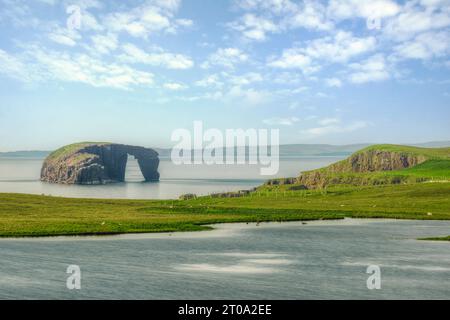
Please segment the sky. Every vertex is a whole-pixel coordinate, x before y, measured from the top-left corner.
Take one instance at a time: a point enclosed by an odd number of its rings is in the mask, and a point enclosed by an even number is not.
[[[450,0],[339,0],[319,1],[269,0],[127,0],[0,0],[0,151],[23,150],[50,150],[66,144],[82,141],[106,141],[156,147],[171,147],[171,133],[178,128],[193,129],[193,121],[202,120],[204,128],[233,129],[280,129],[280,144],[299,143],[349,144],[354,143],[414,143],[450,139]]]

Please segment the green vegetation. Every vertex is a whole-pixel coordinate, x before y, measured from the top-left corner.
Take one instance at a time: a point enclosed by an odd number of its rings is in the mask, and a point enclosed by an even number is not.
[[[383,174],[390,175],[399,175],[430,178],[433,180],[450,180],[450,160],[429,160],[425,162],[413,167],[401,170],[393,171],[383,172]]]
[[[50,154],[47,159],[49,161],[58,161],[60,158],[65,157],[71,155],[75,152],[82,148],[90,145],[95,144],[101,145],[108,144],[107,142],[82,142],[80,143],[76,143],[65,146],[58,149],[51,153]]]
[[[348,158],[320,169],[303,172],[301,176],[297,178],[288,178],[274,179],[268,183],[272,185],[279,185],[290,184],[292,189],[296,189],[302,185],[312,188],[326,188],[337,185],[357,186],[372,185],[403,184],[426,182],[450,182],[450,148],[424,148],[394,145],[374,145],[363,149],[354,153]]]
[[[0,236],[6,237],[25,236],[107,234],[153,232],[189,231],[208,230],[207,224],[227,222],[252,222],[332,219],[340,219],[345,217],[362,218],[431,219],[450,220],[450,183],[428,183],[411,185],[356,187],[337,187],[324,190],[309,190],[287,191],[277,188],[264,188],[239,198],[222,198],[200,197],[188,200],[127,200],[77,199],[19,194],[0,194]]]
[[[153,232],[194,231],[211,229],[207,224],[230,222],[256,222],[354,218],[434,219],[439,220],[450,220],[450,148],[430,149],[389,145],[367,147],[349,158],[323,169],[312,171],[311,182],[316,179],[326,187],[305,188],[300,184],[266,184],[251,192],[240,192],[210,196],[198,197],[194,195],[186,195],[180,200],[123,200],[101,199],[77,199],[32,195],[0,193],[0,237],[107,234]],[[399,153],[422,157],[420,164],[402,170],[353,172],[338,169],[347,169],[354,159],[359,160],[361,165],[367,165],[368,159],[381,162],[395,156],[395,161],[399,160]],[[76,150],[83,144],[75,144],[56,151],[51,157],[57,158],[63,154]],[[381,154],[382,158],[366,158],[372,156],[379,151],[392,151],[396,154]],[[358,157],[363,152],[363,157]]]
[[[373,145],[360,150],[351,155],[349,158],[342,160],[327,167],[305,172],[306,174],[310,174],[316,172],[327,175],[350,174],[357,176],[367,175],[372,177],[395,176],[401,176],[406,177],[411,175],[418,178],[428,178],[434,175],[441,175],[447,178],[450,174],[450,148],[425,148],[396,145]],[[379,152],[388,152],[392,158],[411,157],[421,160],[416,166],[399,170],[375,171],[365,170],[361,172],[355,172],[352,168],[355,162],[361,161],[361,156],[372,157],[372,160],[379,160],[373,155]],[[364,168],[364,164],[359,163],[360,169]]]
[[[400,153],[405,155],[422,156],[426,157],[428,159],[450,159],[450,148],[428,148],[408,146],[401,145],[383,144],[373,145],[360,150],[355,153],[356,154],[362,153],[370,151],[382,151]]]
[[[450,236],[446,236],[448,237],[437,237],[423,238],[417,239],[420,240],[424,240],[439,241],[450,241]]]
[[[436,181],[440,182],[445,181],[450,181],[450,160],[428,160],[418,165],[413,167],[400,170],[367,172],[329,172],[322,176],[321,178],[326,186],[333,185],[375,185],[398,184],[417,183],[431,181]]]

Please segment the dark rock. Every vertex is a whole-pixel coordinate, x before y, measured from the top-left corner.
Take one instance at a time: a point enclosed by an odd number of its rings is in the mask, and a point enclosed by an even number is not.
[[[269,180],[264,184],[273,186],[278,185],[287,185],[296,184],[297,182],[297,178],[295,177],[292,177],[288,178],[283,178],[271,179]]]
[[[291,191],[302,190],[307,190],[308,188],[304,185],[294,185],[296,186],[292,186],[287,189]]]
[[[117,182],[123,182],[125,178],[125,171],[128,158],[128,154],[134,156],[137,160],[142,173],[146,181],[159,181],[159,175],[158,171],[159,162],[158,153],[151,149],[142,147],[118,144],[104,143],[80,143],[63,147],[50,154],[44,162],[41,171],[41,180],[46,182],[72,184],[103,184]]]
[[[195,199],[197,198],[196,194],[188,193],[189,194],[184,194],[179,197],[180,200],[184,200]]]

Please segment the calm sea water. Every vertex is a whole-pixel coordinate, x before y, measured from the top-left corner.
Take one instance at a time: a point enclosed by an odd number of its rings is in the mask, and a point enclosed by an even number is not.
[[[178,198],[181,194],[192,193],[200,195],[205,195],[216,192],[234,191],[251,188],[261,184],[272,176],[260,176],[260,167],[255,165],[228,165],[224,166],[212,165],[184,165],[178,166],[167,160],[161,161],[159,169],[162,181],[154,183],[143,183],[143,178],[136,160],[130,157],[127,165],[126,176],[126,182],[101,186],[88,186],[66,185],[44,183],[39,181],[41,165],[44,159],[0,159],[0,192],[12,192],[72,197],[111,198],[150,199],[159,199]],[[307,157],[292,159],[281,159],[280,164],[280,169],[276,177],[284,177],[297,176],[301,171],[315,169],[335,162],[342,158],[334,157]]]
[[[414,240],[419,237],[449,234],[450,222],[426,221],[360,220],[347,219],[343,221],[326,221],[309,222],[305,225],[298,223],[234,224],[219,225],[217,230],[207,232],[97,237],[67,237],[32,239],[0,239],[0,299],[22,298],[27,299],[116,299],[450,299],[450,243]],[[70,290],[66,289],[67,265],[77,264],[81,270],[81,290]],[[379,265],[381,272],[381,290],[368,290],[366,283],[368,276],[366,272],[368,265]]]
[[[217,225],[215,231],[189,233],[125,235],[105,237],[66,237],[27,239],[0,239],[0,299],[257,299],[450,299],[450,245],[444,242],[419,241],[415,238],[450,234],[450,222],[440,221],[346,220],[340,221],[322,221],[303,223],[230,224]],[[136,161],[130,160],[126,176],[127,182],[103,186],[71,186],[43,183],[38,180],[42,159],[0,159],[0,192],[15,192],[77,197],[118,198],[176,198],[181,194],[190,192],[198,194],[244,189],[258,185],[268,178],[259,176],[259,166],[176,166],[168,161],[161,161],[160,171],[162,179],[157,183],[144,183]],[[295,176],[301,171],[322,167],[340,158],[298,158],[281,160],[279,176]],[[66,289],[67,265],[79,264],[82,274],[82,289],[73,291]],[[382,288],[378,290],[367,290],[367,265],[378,265],[381,269]]]

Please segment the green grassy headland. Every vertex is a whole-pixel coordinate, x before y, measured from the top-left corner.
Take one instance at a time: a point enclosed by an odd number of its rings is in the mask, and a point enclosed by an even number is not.
[[[347,184],[343,183],[330,184],[323,188],[300,190],[291,187],[294,185],[264,185],[251,192],[238,197],[218,197],[210,196],[196,197],[186,200],[137,200],[81,199],[6,193],[0,193],[0,237],[79,235],[97,235],[130,233],[210,230],[209,224],[231,222],[252,222],[305,220],[355,218],[374,218],[450,220],[450,148],[432,149],[392,146],[383,147],[402,152],[424,152],[427,160],[416,166],[402,170],[392,171],[356,173],[346,172],[332,174],[356,174],[369,180],[379,176],[388,177],[406,177],[404,180],[379,184],[355,184],[356,179]]]

